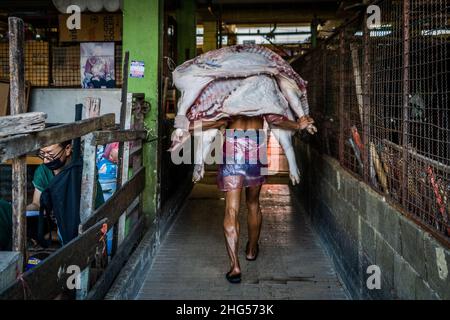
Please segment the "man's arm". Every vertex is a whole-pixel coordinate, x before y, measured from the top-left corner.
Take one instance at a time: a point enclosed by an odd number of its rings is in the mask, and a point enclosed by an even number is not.
[[[229,120],[225,119],[218,119],[220,120],[210,121],[206,121],[200,120],[192,122],[190,122],[189,127],[189,131],[191,132],[197,129],[205,130],[212,129],[217,129],[225,125],[226,126]]]
[[[315,121],[311,118],[306,116],[301,118],[297,122],[290,120],[286,117],[281,115],[270,114],[265,116],[266,121],[271,124],[281,129],[291,130],[295,131],[299,130],[308,129],[314,122]],[[310,132],[311,133],[312,132],[308,130],[308,132]]]
[[[34,191],[32,203],[28,204],[26,208],[27,211],[38,211],[40,208],[40,200],[41,192],[37,189],[35,187]]]

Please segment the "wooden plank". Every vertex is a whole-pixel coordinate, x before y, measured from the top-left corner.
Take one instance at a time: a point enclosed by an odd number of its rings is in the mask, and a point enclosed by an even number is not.
[[[26,157],[24,156],[12,160],[12,197],[13,221],[12,228],[13,243],[12,247],[13,251],[17,251],[22,253],[24,258],[26,256],[26,236],[27,232],[26,225],[26,217],[27,191],[26,187],[27,183],[26,168]]]
[[[26,156],[26,164],[29,165],[39,165],[43,163],[43,162],[39,157],[35,156]],[[4,164],[12,165],[12,160],[8,160],[3,163]]]
[[[84,119],[87,119],[96,117],[100,116],[101,100],[100,98],[88,97],[85,100],[86,102],[84,106]]]
[[[98,221],[104,218],[108,218],[109,223],[109,227],[115,224],[118,220],[120,216],[130,205],[135,198],[143,191],[145,184],[145,168],[141,168],[129,181],[118,190],[114,194],[110,199],[94,212],[94,213],[84,224],[80,226],[80,230],[84,230],[95,224]]]
[[[141,238],[145,225],[145,221],[143,217],[142,217],[133,228],[131,232],[127,236],[118,250],[114,256],[112,260],[108,265],[104,272],[90,291],[87,297],[88,300],[98,300],[103,299],[106,294],[117,276],[126,262],[130,256],[135,245]]]
[[[10,84],[10,112],[12,116],[20,114],[25,111],[25,83],[24,60],[24,24],[21,19],[14,17],[8,18],[9,30],[9,50]],[[12,217],[13,227],[12,238],[13,236],[12,250],[22,252],[24,260],[22,261],[24,266],[27,255],[26,252],[26,215],[25,215],[27,199],[26,188],[27,183],[26,174],[26,157],[23,156],[12,160]]]
[[[10,135],[20,134],[34,132],[43,130],[45,127],[45,120],[47,116],[44,112],[31,112],[30,113],[26,113],[8,116],[0,117],[0,138]]]
[[[122,187],[128,180],[130,160],[130,143],[131,142],[127,141],[120,144],[119,153],[120,164],[121,170],[119,171],[121,174],[119,182]],[[132,106],[133,100],[132,93],[128,93],[126,96],[126,102],[122,105],[121,116],[121,129],[131,129],[132,110]],[[120,216],[117,229],[117,243],[116,248],[120,246],[123,241],[125,237],[125,227],[126,221],[127,211]],[[125,59],[126,63],[128,59],[128,51]],[[125,109],[123,106],[125,105]]]
[[[130,150],[130,156],[137,154],[140,154],[141,153],[143,149],[142,147],[142,143],[140,143],[136,141],[133,145],[133,146]]]
[[[106,114],[100,117],[73,122],[73,123],[53,127],[34,133],[21,135],[0,139],[0,162],[22,155],[29,153],[43,147],[79,137],[100,129],[110,129],[115,127],[115,114]]]
[[[135,140],[140,139],[146,139],[146,131],[120,130],[112,130],[110,131],[100,131],[94,132],[94,138],[93,142],[97,145],[101,145],[110,143],[115,142],[122,142]]]
[[[10,101],[11,115],[14,115],[25,112],[25,85],[24,52],[24,25],[23,20],[15,17],[8,17],[9,33],[9,63],[10,85]]]
[[[107,219],[102,219],[82,234],[54,253],[41,263],[21,276],[21,280],[16,280],[13,284],[0,294],[0,300],[27,299],[53,299],[60,293],[67,288],[67,279],[71,274],[67,272],[67,268],[72,265],[82,269],[90,265],[97,251],[103,251],[105,244],[101,239],[105,236],[102,231],[103,224],[108,223]]]
[[[93,142],[94,139],[93,132],[85,136],[84,141],[83,164],[83,171],[81,185],[80,212],[80,223],[82,224],[93,214],[95,206],[95,201],[97,189],[96,176],[96,156],[97,146]],[[96,118],[100,115],[101,103],[101,98],[87,97],[84,107],[84,119]],[[76,293],[76,297],[78,300],[82,300],[86,298],[89,290],[90,268],[88,267],[83,270],[80,276],[80,288]]]
[[[83,157],[83,168],[81,184],[80,212],[80,218],[81,224],[87,221],[94,211],[96,188],[96,145],[92,142],[95,138],[92,132],[85,136],[85,141]]]

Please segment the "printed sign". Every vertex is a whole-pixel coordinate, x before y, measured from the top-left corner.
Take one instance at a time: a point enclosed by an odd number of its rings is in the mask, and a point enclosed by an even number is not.
[[[143,61],[131,61],[130,70],[130,77],[133,78],[144,78],[144,76],[145,66]]]
[[[60,42],[73,42],[96,41],[122,41],[122,14],[90,14],[82,13],[80,17],[80,28],[75,28],[69,29],[67,25],[70,16],[65,14],[59,15],[59,30]]]

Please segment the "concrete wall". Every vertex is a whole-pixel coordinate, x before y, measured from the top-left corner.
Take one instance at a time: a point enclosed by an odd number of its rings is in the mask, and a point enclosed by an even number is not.
[[[450,250],[386,202],[385,198],[357,179],[339,165],[338,161],[328,156],[319,155],[315,150],[297,140],[295,142],[304,182],[301,186],[294,189],[298,199],[302,201],[310,215],[312,224],[318,232],[334,261],[344,282],[352,296],[357,299],[450,299],[450,277],[448,273],[450,266]],[[371,265],[378,265],[381,271],[381,289],[368,289],[366,283],[369,275],[366,268]]]
[[[61,88],[34,88],[31,92],[30,107],[30,111],[36,111],[45,112],[47,115],[46,123],[64,123],[73,122],[75,118],[75,105],[79,103],[85,104],[86,97],[93,97],[101,99],[101,115],[108,113],[115,113],[115,120],[117,124],[120,122],[121,94],[121,89],[91,89]]]

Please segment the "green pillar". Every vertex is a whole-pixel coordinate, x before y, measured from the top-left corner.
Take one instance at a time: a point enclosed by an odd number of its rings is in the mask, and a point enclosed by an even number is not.
[[[162,43],[163,2],[160,0],[124,0],[123,17],[123,52],[129,51],[129,56],[130,64],[132,60],[143,61],[145,65],[145,69],[144,78],[128,78],[128,92],[145,94],[145,100],[151,104],[150,112],[146,115],[145,124],[149,132],[150,137],[156,137],[158,133],[158,128],[160,84]],[[159,203],[159,162],[158,141],[153,141],[144,144],[144,164],[146,172],[146,185],[143,196],[143,208],[144,212],[150,219],[154,216],[158,209]]]
[[[177,47],[178,59],[177,63],[178,65],[196,56],[196,0],[180,0],[176,11],[177,31]]]

